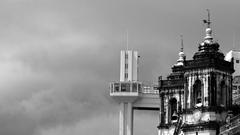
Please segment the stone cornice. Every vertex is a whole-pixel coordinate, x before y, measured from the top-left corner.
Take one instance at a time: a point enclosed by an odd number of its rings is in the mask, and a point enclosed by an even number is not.
[[[208,58],[204,58],[196,60],[189,60],[185,62],[184,70],[187,71],[185,70],[201,69],[213,68],[218,70],[225,71],[231,73],[235,72],[234,71],[233,67],[233,63],[231,62],[226,61],[222,59],[207,57]]]
[[[196,124],[184,124],[182,127],[182,131],[185,132],[197,131],[210,130],[215,130],[219,131],[219,127],[220,123],[215,121],[211,121],[207,122],[204,122]]]
[[[215,112],[220,113],[224,111],[227,111],[229,109],[220,106],[216,106],[206,107],[202,106],[204,107],[191,108],[187,109],[183,109],[183,114],[194,114],[192,113],[196,110],[198,110],[202,112]]]

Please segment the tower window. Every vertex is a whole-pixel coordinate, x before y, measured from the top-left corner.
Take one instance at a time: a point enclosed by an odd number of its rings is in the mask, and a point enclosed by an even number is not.
[[[232,90],[237,90],[237,86],[235,85],[233,85],[232,88]]]
[[[193,101],[194,105],[199,106],[201,105],[202,101],[202,95],[201,91],[202,93],[201,86],[201,81],[199,80],[197,80],[194,85],[193,88]]]
[[[125,73],[125,79],[129,78],[128,77],[128,73]]]
[[[220,85],[220,91],[221,95],[220,99],[219,103],[220,101],[220,105],[225,106],[226,106],[226,102],[227,98],[226,100],[227,95],[227,91],[225,82],[223,80]]]
[[[236,63],[239,63],[239,60],[236,60]]]
[[[125,64],[125,69],[128,69],[128,64]]]
[[[176,116],[177,112],[177,102],[176,98],[172,98],[172,100],[171,98],[169,102],[170,106],[170,111],[169,109],[170,119],[173,120],[177,120],[177,114]]]
[[[126,51],[125,55],[125,59],[128,59],[128,53]]]

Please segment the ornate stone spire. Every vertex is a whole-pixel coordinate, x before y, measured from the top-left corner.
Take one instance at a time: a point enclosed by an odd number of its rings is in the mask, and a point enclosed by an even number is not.
[[[178,59],[176,64],[174,65],[177,66],[183,66],[184,65],[184,61],[186,57],[183,51],[183,37],[181,34],[181,48],[179,54],[179,59]]]
[[[213,39],[212,34],[212,30],[210,26],[211,22],[210,17],[210,12],[207,8],[208,15],[208,19],[207,20],[203,20],[204,23],[207,24],[206,31],[205,30],[206,34],[204,38],[204,41],[203,42],[199,44],[198,50],[199,51],[195,53],[193,57],[196,61],[196,59],[200,59],[212,57],[221,59],[225,57],[224,56],[220,51],[219,53],[219,44],[215,41]]]
[[[200,44],[199,49],[199,51],[203,52],[206,51],[218,51],[218,46],[216,46],[217,43],[213,41],[212,32],[212,30],[210,26],[211,22],[210,17],[210,12],[208,8],[207,10],[208,14],[208,18],[207,20],[203,20],[204,23],[207,24],[207,27],[205,31],[206,35],[205,34],[204,41]],[[212,46],[216,45],[215,46],[215,47]]]
[[[210,26],[211,23],[210,18],[210,13],[209,9],[207,9],[208,15],[208,20],[204,20],[204,23],[208,24],[207,25],[206,31],[206,35],[204,39],[206,39],[203,41],[209,44],[210,42],[211,44],[213,39],[212,34],[212,30]]]

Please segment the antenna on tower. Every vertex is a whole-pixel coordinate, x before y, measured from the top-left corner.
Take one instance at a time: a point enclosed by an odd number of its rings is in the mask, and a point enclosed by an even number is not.
[[[126,38],[127,50],[128,52],[128,28],[126,31]]]

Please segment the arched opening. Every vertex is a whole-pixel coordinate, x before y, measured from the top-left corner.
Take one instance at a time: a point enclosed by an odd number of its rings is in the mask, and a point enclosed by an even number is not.
[[[201,89],[202,85],[200,80],[196,80],[193,86],[193,101],[195,106],[201,106],[202,104],[202,89],[201,91],[202,87]]]
[[[176,98],[171,98],[173,99],[170,99],[169,103],[170,107],[169,112],[170,116],[170,120],[172,121],[176,121],[177,119],[177,102]]]
[[[227,95],[228,97],[227,92],[227,88],[225,82],[226,81],[221,81],[220,86],[220,96],[219,100],[221,100],[219,102],[221,106],[226,107]]]
[[[210,103],[212,106],[216,106],[217,104],[217,94],[216,90],[217,90],[216,78],[212,72],[211,77],[211,86],[210,84],[211,89],[209,93],[210,93],[210,98],[211,96]]]

